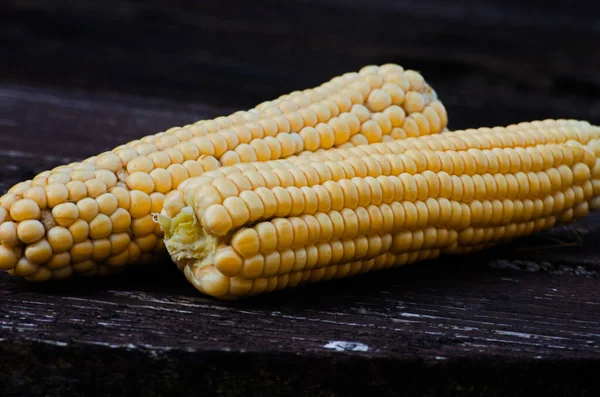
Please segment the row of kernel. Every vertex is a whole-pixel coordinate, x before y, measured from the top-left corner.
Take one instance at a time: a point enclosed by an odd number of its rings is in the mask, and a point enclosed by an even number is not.
[[[588,173],[580,173],[584,178],[577,171],[573,177],[568,166],[564,174],[571,177],[561,178],[560,172],[555,169],[537,173],[521,173],[516,176],[499,174],[469,177],[465,175],[461,178],[442,172],[438,173],[428,172],[418,175],[402,174],[398,176],[343,179],[337,182],[328,181],[321,185],[300,188],[292,186],[286,188],[276,187],[271,189],[260,187],[254,190],[245,190],[240,193],[231,184],[229,192],[224,188],[223,179],[215,181],[216,186],[205,185],[198,190],[195,210],[201,214],[201,221],[207,231],[220,235],[247,223],[272,217],[296,216],[346,208],[354,208],[371,204],[390,203],[394,201],[415,201],[441,197],[457,201],[469,202],[473,200],[534,198],[543,197],[572,185],[593,192],[592,185],[589,179],[589,170],[584,164],[577,164],[587,169]],[[228,193],[223,201],[224,193]]]
[[[247,280],[240,277],[229,277],[222,274],[215,268],[211,268],[199,274],[196,284],[203,293],[224,299],[235,299],[243,296],[256,295],[286,288],[292,288],[304,283],[314,283],[335,278],[349,277],[354,275],[408,264],[438,257],[440,253],[439,249],[412,252],[398,255],[390,253],[383,254],[369,260],[357,261],[341,265],[333,265],[316,269],[306,270],[278,276],[264,277],[251,280]]]
[[[314,215],[303,215],[299,217],[278,218],[236,231],[231,238],[231,247],[244,257],[250,257],[260,252],[264,254],[275,251],[339,239],[353,238],[357,236],[396,232],[403,229],[412,230],[422,228],[428,225],[453,228],[460,230],[470,224],[474,226],[503,224],[526,221],[558,213],[584,202],[591,197],[591,190],[575,187],[549,195],[542,199],[538,198],[519,200],[475,200],[467,204],[442,198],[429,198],[424,201],[408,202],[395,201],[390,204],[371,205],[354,209],[345,208],[340,211],[319,212]]]

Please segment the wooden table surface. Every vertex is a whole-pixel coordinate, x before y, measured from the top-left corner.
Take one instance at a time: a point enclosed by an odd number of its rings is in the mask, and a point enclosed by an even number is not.
[[[382,395],[448,396],[513,395],[600,396],[600,214],[593,214],[577,223],[468,257],[435,261],[230,303],[219,302],[200,295],[165,257],[150,266],[109,278],[34,285],[0,274],[0,396],[212,395],[235,396],[344,396],[372,392]],[[90,156],[146,134],[244,108],[295,89],[305,88],[370,63],[394,62],[422,71],[448,108],[451,128],[500,125],[549,117],[573,117],[600,124],[600,26],[583,1],[577,11],[533,0],[526,9],[516,1],[483,2],[428,0],[418,3],[388,0],[376,2],[335,0],[274,2],[223,1],[212,3],[185,1],[68,1],[10,0],[0,3],[0,36],[9,37],[0,46],[0,191],[43,170]]]

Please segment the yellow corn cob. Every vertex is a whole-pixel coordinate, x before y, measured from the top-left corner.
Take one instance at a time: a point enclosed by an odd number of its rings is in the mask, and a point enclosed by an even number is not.
[[[586,215],[591,207],[597,209],[600,190],[600,129],[585,122],[566,120],[547,120],[497,128],[448,132],[433,136],[331,151],[288,159],[223,167],[187,181],[182,188],[186,206],[173,217],[165,210],[159,219],[169,253],[190,282],[201,292],[222,299],[234,299],[317,281],[348,276],[451,254],[470,252],[537,231]]]
[[[0,200],[0,269],[33,281],[66,278],[76,273],[88,276],[109,274],[130,265],[145,262],[155,253],[163,250],[162,232],[150,214],[159,212],[167,205],[182,200],[177,187],[185,180],[224,165],[284,158],[304,152],[437,133],[447,128],[447,114],[435,92],[418,73],[392,64],[380,66],[368,66],[355,73],[347,73],[313,89],[293,92],[270,102],[265,102],[250,110],[174,128],[136,140],[80,162],[58,167],[41,173],[32,180],[16,184]]]

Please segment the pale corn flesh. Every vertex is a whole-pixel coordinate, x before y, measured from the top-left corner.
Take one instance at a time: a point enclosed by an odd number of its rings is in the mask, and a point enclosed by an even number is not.
[[[168,130],[133,141],[80,162],[61,166],[41,173],[31,180],[17,184],[0,198],[0,269],[31,281],[42,281],[67,278],[76,273],[85,276],[106,275],[149,260],[157,253],[164,252],[163,233],[151,217],[166,206],[175,212],[181,197],[177,188],[186,180],[225,165],[278,159],[313,151],[437,133],[445,129],[448,121],[446,112],[435,92],[419,73],[391,64],[379,66],[368,66],[355,73],[344,74],[316,88],[293,92],[245,111]]]
[[[236,299],[317,281],[339,278],[452,254],[472,252],[580,218],[599,206],[600,180],[600,128],[583,121],[567,120],[546,120],[510,126],[451,132],[382,144],[335,150],[282,160],[223,167],[187,181],[180,189],[184,201],[181,210],[172,217],[166,209],[159,217],[167,248],[176,264],[199,291],[220,299]]]

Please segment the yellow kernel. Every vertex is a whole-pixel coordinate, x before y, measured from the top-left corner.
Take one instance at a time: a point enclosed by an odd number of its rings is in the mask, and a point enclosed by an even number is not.
[[[109,239],[111,246],[111,254],[116,255],[121,253],[129,248],[131,241],[131,236],[127,233],[114,233],[110,235]]]
[[[110,219],[113,226],[113,232],[117,233],[127,231],[131,224],[131,217],[130,213],[126,210],[122,208],[119,208],[110,215]]]
[[[46,239],[42,239],[29,245],[25,248],[25,256],[30,263],[38,265],[43,263],[47,261],[51,258],[52,254],[52,249],[49,243]]]
[[[260,244],[259,245],[259,249],[261,254],[266,254],[276,249],[277,245],[277,231],[274,225],[270,222],[261,222],[254,228],[258,236]]]
[[[72,181],[78,181],[85,182],[94,178],[94,171],[90,169],[79,169],[71,172],[70,176]],[[64,184],[60,182],[59,186],[60,185],[64,186]],[[135,151],[132,152],[135,153]]]
[[[29,221],[25,221],[18,224],[13,222],[6,221],[1,223],[0,224],[0,244],[10,247],[12,247],[19,242],[18,231],[18,225],[22,224]],[[32,238],[36,237],[39,232],[35,232],[31,237]],[[29,235],[30,229],[26,229],[27,235]],[[34,229],[39,227],[35,226]]]
[[[233,221],[227,210],[223,205],[217,204],[209,207],[203,214],[201,223],[207,231],[217,236],[220,236],[225,234],[233,228]]]
[[[292,204],[291,197],[289,193],[286,189],[279,187],[274,187],[272,190],[276,200],[276,209],[273,215],[277,217],[283,217],[287,216],[290,212],[292,208]]]
[[[255,151],[251,145],[244,143],[242,143],[235,148],[235,151],[238,155],[241,162],[253,162],[257,161],[257,155]]]
[[[391,99],[391,105],[401,105],[404,101],[405,94],[404,90],[397,85],[392,83],[383,83],[382,90],[386,92],[390,95]]]
[[[369,216],[369,229],[366,234],[372,234],[381,232],[384,223],[383,214],[378,207],[373,205],[368,205],[366,209]]]
[[[250,215],[249,211],[244,202],[239,197],[228,197],[223,201],[223,205],[229,214],[232,221],[233,227],[241,226],[249,220]]]
[[[109,239],[103,238],[104,239],[93,240],[92,243],[93,250],[90,259],[97,262],[106,260],[111,254],[111,244]]]
[[[130,190],[137,190],[142,191],[148,194],[154,191],[154,184],[153,180],[151,176],[145,173],[140,172],[136,172],[129,175],[126,182]],[[95,198],[96,196],[91,195]]]
[[[150,212],[153,213],[159,213],[164,206],[165,196],[164,194],[156,192],[150,194],[151,206]]]
[[[234,173],[227,176],[227,178],[234,184],[237,189],[236,193],[230,195],[236,195],[238,191],[240,192],[244,191],[251,190],[252,186],[249,179],[244,175],[240,173]]]
[[[405,132],[408,137],[418,137],[420,133],[420,131],[418,125],[414,119],[414,118],[410,117],[410,116],[405,118],[404,123],[402,126],[403,131]]]
[[[0,244],[0,270],[9,270],[14,268],[17,263],[17,257],[13,250]]]
[[[167,133],[157,138],[155,142],[155,146],[160,150],[164,150],[168,148],[172,148],[173,147],[181,141],[176,136],[172,134]],[[132,160],[133,161],[136,159]]]
[[[263,141],[265,140],[256,139],[251,141],[250,145],[254,152],[256,157],[256,161],[264,161],[271,160],[271,152],[269,146]],[[242,159],[244,158],[240,156]]]
[[[279,132],[285,132],[283,133],[291,132],[291,125],[287,118],[283,115],[279,115],[273,118],[273,120],[277,124],[277,128]]]
[[[303,125],[306,126],[311,126],[311,127],[315,126],[318,122],[317,116],[313,110],[308,108],[302,108],[297,111],[297,113],[302,117],[303,121]]]
[[[107,258],[105,262],[107,266],[113,267],[119,267],[123,266],[127,264],[129,259],[129,250],[125,250],[120,253],[115,255],[113,255],[108,258]]]
[[[89,224],[82,219],[78,219],[68,227],[69,231],[73,238],[74,243],[78,243],[87,239],[89,235]]]
[[[419,73],[413,70],[407,70],[403,73],[408,79],[409,80],[411,89],[417,91],[421,91],[425,89],[425,81],[422,75]]]
[[[309,126],[302,129],[299,133],[303,141],[305,150],[314,151],[320,147],[320,138],[319,134],[317,130],[311,126]]]
[[[112,224],[110,219],[107,215],[103,214],[98,214],[89,224],[90,231],[89,232],[91,238],[95,239],[99,239],[107,237],[111,234],[112,230]]]
[[[26,278],[29,281],[37,282],[41,282],[50,280],[51,277],[52,279],[52,271],[49,269],[44,267],[40,267],[37,272]]]
[[[372,116],[372,120],[376,121],[380,127],[382,132],[382,134],[386,135],[391,133],[392,129],[392,125],[390,120],[389,119],[385,114],[381,113],[377,113]]]
[[[182,154],[185,160],[195,160],[199,157],[201,153],[198,146],[193,142],[181,142],[175,146]],[[213,144],[215,155],[222,154],[226,149],[226,143],[223,137],[217,134],[208,136]],[[151,171],[146,171],[147,174]]]
[[[427,119],[423,114],[419,113],[415,113],[410,115],[410,117],[415,120],[419,130],[419,135],[422,136],[429,135],[431,132],[431,127],[428,120]]]
[[[282,157],[288,157],[299,152],[303,150],[298,148],[298,140],[301,144],[302,149],[303,147],[303,143],[301,137],[297,134],[279,133],[276,138],[271,137],[265,138],[265,142],[268,146],[271,154],[271,159],[278,159]]]
[[[153,170],[150,174],[150,176],[153,180],[154,188],[157,192],[168,193],[172,188],[172,182],[171,175],[166,169],[158,168]]]
[[[383,78],[379,74],[371,72],[372,73],[365,74],[363,78],[369,85],[372,89],[376,89],[381,87],[383,84]]]
[[[330,120],[329,125],[333,128],[336,135],[340,132],[337,127],[337,123],[330,123],[334,120],[339,120],[341,123],[339,128],[345,129],[345,127],[341,127],[342,124],[348,127],[350,135],[355,134],[359,132],[361,123],[359,119],[356,114],[352,113],[344,113],[340,114],[338,118],[334,118]]]
[[[117,199],[119,209],[120,208],[122,208],[128,210],[130,206],[130,197],[129,193],[125,188],[121,187],[115,187],[110,190],[110,193],[114,195]]]
[[[21,257],[17,262],[14,268],[14,272],[17,276],[26,277],[31,276],[39,270],[39,266],[30,262],[27,258]]]
[[[165,168],[169,166],[171,163],[171,159],[167,153],[160,151],[158,152],[154,152],[148,155],[148,156],[152,161],[154,165],[153,169],[161,168]]]
[[[371,111],[376,112],[381,112],[392,104],[392,97],[389,92],[383,89],[374,89],[368,96],[366,105]]]
[[[262,129],[265,137],[266,136],[275,136],[278,132],[278,126],[276,122],[271,118],[267,118],[265,119],[261,119],[256,122],[262,127]]]
[[[150,157],[146,156],[139,156],[129,161],[126,168],[128,173],[131,174],[138,172],[148,173],[152,171],[155,167],[154,163]]]
[[[573,180],[575,184],[581,184],[591,178],[591,172],[588,166],[582,163],[578,163],[573,166],[572,169],[573,176]]]
[[[141,259],[143,254],[141,250],[135,242],[131,241],[128,246],[127,250],[129,254],[129,262],[132,263],[138,263]]]
[[[238,255],[232,247],[218,248],[214,259],[215,267],[222,273],[227,276],[233,277],[238,274],[241,270],[243,265],[243,261],[239,254]]]
[[[57,269],[61,269],[66,267],[71,271],[72,271],[71,267],[67,267],[70,263],[71,262],[71,258],[68,252],[65,252],[57,254],[55,253],[46,265],[50,269],[56,270]]]
[[[277,210],[278,203],[274,193],[269,188],[263,187],[258,187],[255,191],[262,203],[264,211],[263,216],[265,218],[269,218],[274,215]]]
[[[130,192],[130,203],[129,212],[132,218],[140,218],[146,215],[150,212],[151,206],[151,201],[149,196],[144,192],[135,190]]]
[[[104,214],[109,215],[113,213],[117,209],[118,205],[117,197],[110,193],[106,193],[96,198],[97,204],[98,202],[99,211]]]
[[[369,144],[370,143],[380,142],[383,136],[383,132],[379,124],[374,120],[368,120],[362,124],[361,128],[361,132],[366,138]]]
[[[121,161],[115,153],[111,152],[104,152],[98,156],[95,162],[97,168],[106,170],[117,173],[121,169],[122,165]]]
[[[64,253],[71,249],[74,243],[73,238],[70,232],[67,228],[60,226],[56,226],[47,231],[47,238],[52,248],[52,251],[56,254]]]
[[[11,206],[10,210],[10,214],[12,219],[18,222],[22,221],[35,219],[39,219],[41,215],[41,211],[37,203],[30,199],[21,199],[16,202]]]
[[[360,123],[362,123],[366,121],[370,118],[370,111],[364,105],[356,104],[358,105],[354,105],[351,109],[351,112],[358,117]]]
[[[320,145],[323,149],[328,149],[334,146],[335,143],[341,139],[335,135],[333,128],[332,128],[327,124],[320,123],[315,128],[319,135],[319,139]]]
[[[32,186],[27,189],[23,194],[23,198],[32,200],[38,205],[41,210],[47,207],[47,203],[45,189],[40,186]]]
[[[414,91],[410,91],[405,94],[404,103],[403,108],[409,113],[417,113],[423,111],[426,104],[425,99],[423,95]]]
[[[235,250],[238,253],[243,257],[248,258],[256,255],[260,252],[261,248],[261,241],[258,233],[255,229],[251,228],[245,228],[236,232],[233,236],[231,240],[231,245]]]
[[[181,183],[189,177],[189,175],[185,167],[180,164],[172,164],[166,169],[171,175],[171,181],[173,189],[179,186],[180,182]],[[148,193],[149,187],[148,185],[148,189],[144,191],[144,192]]]
[[[135,236],[143,237],[154,232],[155,224],[152,216],[153,215],[149,214],[143,217],[135,219],[131,222],[131,230]]]
[[[423,110],[423,114],[426,118],[429,124],[431,133],[434,134],[441,132],[444,127],[441,119],[438,114],[432,107],[428,106]]]
[[[231,179],[227,179],[221,178],[223,179],[218,179],[212,182],[212,186],[216,189],[221,199],[228,197],[235,196],[239,193],[239,189]]]
[[[76,263],[84,261],[90,258],[93,252],[93,245],[90,240],[86,240],[79,243],[75,243],[69,252],[72,262]]]
[[[87,192],[89,197],[94,198],[95,198],[105,193],[106,193],[107,189],[105,184],[101,181],[97,179],[90,179],[83,183],[86,185]],[[144,175],[146,174],[141,174]]]
[[[45,234],[45,229],[42,223],[36,220],[27,220],[17,224],[16,230],[19,240],[24,243],[29,244],[40,240]],[[2,230],[3,233],[0,236],[3,240],[1,243],[11,246],[15,244],[13,232],[14,224],[8,223]]]
[[[388,64],[380,65],[379,72],[380,73],[387,78],[390,75],[396,74],[400,74],[404,72],[404,68],[396,64],[390,63]]]
[[[292,269],[294,265],[295,261],[295,256],[293,250],[287,249],[280,253],[279,274],[283,274],[284,276],[288,276]]]
[[[321,103],[317,103],[310,105],[309,108],[314,111],[317,117],[319,123],[321,123],[325,122],[329,119],[331,118],[331,112],[330,112],[328,107],[325,105]]]

